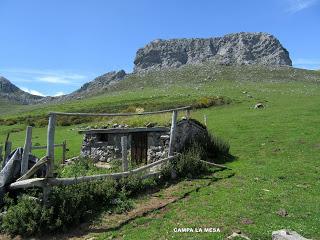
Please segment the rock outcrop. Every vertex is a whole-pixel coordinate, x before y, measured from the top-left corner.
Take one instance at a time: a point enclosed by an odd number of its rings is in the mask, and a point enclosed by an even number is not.
[[[247,65],[254,64],[276,66],[280,66],[284,65],[291,66],[292,62],[288,52],[274,36],[266,33],[243,33],[229,34],[221,37],[202,39],[203,38],[187,39],[157,40],[153,41],[137,51],[136,57],[134,61],[134,72],[141,72],[151,70],[156,70],[168,68],[176,68],[186,64],[195,64],[207,61],[212,61],[217,64],[228,65]]]
[[[123,79],[126,75],[125,71],[123,70],[121,70],[117,72],[115,71],[109,72],[100,76],[96,78],[92,81],[84,84],[80,89],[75,92],[79,93],[97,91],[102,89],[106,87],[107,86],[112,85]]]
[[[101,92],[107,88],[107,87],[117,83],[122,80],[124,79],[127,74],[124,70],[121,70],[117,72],[116,71],[112,71],[95,78],[95,79],[82,85],[79,89],[67,95],[62,96],[56,99],[58,101],[77,99],[80,99],[84,97],[89,96],[95,95]]]
[[[311,240],[306,238],[305,238],[297,233],[297,232],[289,230],[283,229],[281,230],[280,230],[272,232],[272,240]]]

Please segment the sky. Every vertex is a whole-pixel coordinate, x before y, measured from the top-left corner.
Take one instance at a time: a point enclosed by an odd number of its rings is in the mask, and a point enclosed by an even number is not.
[[[273,34],[290,53],[291,58],[295,67],[320,70],[320,0],[183,0],[52,0],[0,0],[0,75],[5,77],[22,89],[31,93],[39,95],[59,95],[69,93],[77,89],[84,83],[92,80],[96,77],[110,71],[123,69],[127,72],[132,72],[134,58],[137,50],[154,39],[187,38],[195,37],[201,38],[222,36],[229,33],[240,32],[265,32]]]

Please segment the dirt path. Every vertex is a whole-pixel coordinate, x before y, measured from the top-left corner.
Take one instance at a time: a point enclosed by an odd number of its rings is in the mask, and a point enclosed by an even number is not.
[[[65,234],[58,234],[54,236],[44,236],[40,238],[42,239],[62,240],[66,239],[73,240],[84,239],[88,239],[92,240],[95,239],[94,235],[105,232],[119,229],[123,226],[140,217],[150,214],[156,210],[164,209],[170,204],[186,198],[193,192],[197,191],[201,188],[207,186],[211,183],[211,179],[199,179],[197,180],[187,181],[183,181],[176,184],[170,186],[155,193],[143,196],[135,199],[135,203],[134,208],[130,211],[126,213],[120,214],[109,214],[105,213],[94,223],[90,224],[86,223],[81,225],[77,228]]]

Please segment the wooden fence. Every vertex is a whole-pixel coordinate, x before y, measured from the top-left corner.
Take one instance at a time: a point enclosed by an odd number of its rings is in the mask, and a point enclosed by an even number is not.
[[[12,189],[35,187],[39,187],[43,188],[44,194],[44,200],[46,200],[52,186],[63,185],[69,185],[101,179],[110,178],[117,179],[131,175],[140,173],[151,168],[152,167],[171,160],[177,157],[174,153],[174,148],[176,129],[177,117],[179,111],[186,111],[186,119],[190,118],[190,106],[172,109],[152,112],[132,113],[73,113],[53,112],[49,113],[49,117],[47,133],[47,146],[41,148],[41,149],[46,148],[47,150],[46,156],[36,163],[37,164],[28,170],[26,156],[23,156],[21,168],[21,177],[15,182],[10,185],[11,190]],[[125,149],[123,149],[122,160],[123,172],[118,173],[104,174],[89,176],[85,176],[74,178],[53,178],[54,166],[54,148],[58,146],[54,143],[55,137],[56,116],[77,116],[86,117],[91,116],[104,117],[125,116],[146,115],[167,113],[172,112],[168,157],[130,171],[128,169],[127,155]],[[27,127],[24,149],[30,150],[34,149],[40,149],[40,147],[31,147],[31,136],[32,132],[31,127]],[[46,164],[46,176],[43,178],[37,178],[29,179],[38,169]],[[121,139],[122,146],[127,146],[127,137],[125,134]],[[144,175],[143,177],[147,177],[159,174],[158,172]]]
[[[67,143],[65,139],[61,144],[54,144],[54,148],[61,147],[62,149],[62,155],[61,160],[62,158],[61,162],[62,164],[65,163],[66,157],[66,152],[68,151],[67,147]],[[47,145],[45,146],[32,146],[31,150],[36,150],[47,149]]]

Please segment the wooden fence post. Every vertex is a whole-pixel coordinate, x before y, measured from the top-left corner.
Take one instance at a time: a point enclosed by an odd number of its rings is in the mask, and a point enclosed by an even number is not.
[[[191,109],[187,109],[186,112],[186,119],[189,120],[191,115],[190,110]]]
[[[127,135],[123,135],[125,136],[121,136],[121,140],[122,156],[122,168],[123,172],[126,172],[128,170],[128,166],[127,151]]]
[[[175,137],[177,117],[177,111],[173,111],[172,118],[170,134],[170,138],[169,147],[168,156],[170,157],[174,155],[174,151]]]
[[[66,159],[66,141],[65,139],[62,145],[62,163],[63,165]]]
[[[21,164],[21,176],[25,174],[28,170],[29,159],[29,155],[31,150],[32,144],[32,127],[30,126],[28,126],[26,130],[26,134],[24,147]]]
[[[46,177],[51,177],[53,176],[54,164],[54,145],[55,131],[56,115],[54,114],[50,114],[49,117],[48,127],[47,138],[47,154],[48,160]]]
[[[175,138],[176,132],[177,115],[177,111],[173,111],[172,118],[170,134],[170,140],[169,145],[168,156],[171,157],[174,155]],[[171,178],[176,180],[177,174],[175,170],[172,170],[171,174]]]
[[[204,115],[204,124],[207,128],[207,115]]]

